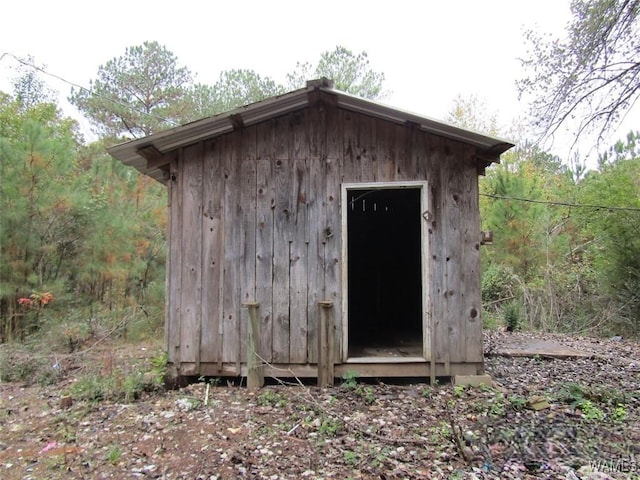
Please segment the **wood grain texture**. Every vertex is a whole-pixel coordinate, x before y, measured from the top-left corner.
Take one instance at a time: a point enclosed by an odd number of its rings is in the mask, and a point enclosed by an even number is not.
[[[223,308],[223,362],[236,363],[239,370],[240,354],[240,254],[242,246],[241,227],[239,220],[241,183],[240,174],[239,147],[240,134],[233,133],[221,138],[224,143],[224,208],[225,235],[224,242]]]
[[[445,199],[442,186],[443,171],[447,168],[443,160],[444,147],[440,138],[433,139],[435,144],[434,157],[431,170],[430,195],[430,208],[428,224],[430,261],[429,267],[430,273],[429,284],[430,297],[432,348],[432,358],[434,362],[444,363],[444,356],[448,337],[445,306],[446,298],[445,276],[446,272],[446,234]]]
[[[182,231],[182,249],[189,254],[183,256],[181,266],[182,299],[181,324],[180,336],[181,340],[181,361],[199,363],[200,359],[201,299],[202,295],[202,189],[203,145],[199,143],[184,149],[184,160],[182,170],[183,177]]]
[[[290,288],[289,292],[290,302],[290,363],[306,363],[307,355],[307,341],[308,311],[307,307],[308,279],[308,261],[309,257],[307,237],[308,209],[307,201],[309,194],[309,171],[308,160],[309,156],[308,143],[308,125],[306,115],[298,114],[292,116],[292,137],[293,141],[292,158],[292,183],[290,203],[292,209],[291,213],[290,252]]]
[[[342,182],[353,183],[362,182],[362,169],[357,161],[358,151],[358,134],[359,116],[352,112],[339,110],[339,120],[341,129],[339,133],[342,138]]]
[[[309,157],[307,163],[309,170],[309,185],[307,197],[307,226],[306,237],[308,254],[307,267],[307,283],[308,287],[307,296],[307,352],[306,359],[308,363],[317,363],[318,359],[319,311],[317,304],[324,299],[324,255],[325,213],[326,208],[325,195],[325,163],[326,153],[324,145],[319,139],[324,137],[326,129],[326,119],[325,110],[316,103],[309,108],[308,125],[310,142]]]
[[[377,169],[376,160],[377,142],[375,138],[377,119],[365,115],[357,116],[356,153],[355,161],[358,164],[356,168],[360,171],[359,181],[366,182],[376,182]]]
[[[449,147],[445,144],[445,167],[442,172],[441,183],[443,190],[444,225],[444,235],[443,246],[444,266],[443,293],[445,333],[439,340],[443,345],[443,357],[446,369],[451,361],[457,361],[460,357],[460,346],[464,340],[464,333],[461,329],[460,316],[464,293],[460,288],[462,281],[462,257],[461,230],[465,227],[461,224],[462,218],[460,177],[456,169],[451,167],[456,160]]]
[[[241,303],[256,302],[256,194],[257,190],[256,181],[256,153],[257,129],[255,125],[239,131],[240,141],[239,149],[240,157],[240,192],[239,217],[241,244],[237,247],[241,250],[239,255]],[[248,322],[240,321],[240,357],[244,360],[247,356]]]
[[[341,133],[343,131],[342,116],[337,107],[331,106],[325,106],[325,120],[327,141],[324,184],[325,214],[324,232],[322,236],[324,261],[324,300],[333,302],[334,361],[338,363],[347,358],[345,350],[346,344],[343,337],[342,247],[341,185],[343,181],[343,155]]]
[[[247,369],[247,387],[249,390],[260,388],[264,385],[263,362],[263,356],[259,350],[260,326],[260,305],[256,302],[251,302],[245,305],[248,314],[247,325],[247,355],[246,359]]]
[[[463,240],[463,247],[464,282],[461,288],[465,293],[465,302],[463,307],[461,320],[465,325],[465,338],[464,357],[460,361],[483,363],[483,343],[481,314],[482,306],[481,283],[480,250],[480,240],[479,195],[478,179],[475,167],[475,152],[470,148],[466,148],[463,156],[464,160],[463,169],[463,190],[465,210],[463,214],[465,218],[465,230]]]
[[[179,350],[180,346],[181,322],[181,292],[182,254],[183,250],[182,239],[182,201],[182,164],[183,152],[182,149],[176,159],[172,160],[170,167],[170,200],[169,241],[167,294],[169,307],[167,311],[167,321],[166,328],[168,355],[168,361],[178,365],[181,363]]]
[[[257,138],[256,195],[256,301],[260,303],[260,350],[266,361],[271,362],[273,357],[272,349],[273,345],[273,300],[274,212],[276,204],[273,164],[273,139],[274,133],[273,122],[269,121],[258,125]]]
[[[396,142],[397,142],[395,125],[388,122],[378,121],[375,138],[376,142],[376,149],[377,157],[375,177],[376,181],[392,181],[394,178],[394,174],[396,158]]]
[[[224,180],[223,173],[224,169],[219,142],[211,141],[205,143],[203,162],[203,187],[202,192],[204,209],[203,214],[202,243],[202,288],[201,317],[202,321],[201,332],[201,362],[217,362],[222,360],[222,349],[220,332],[222,323],[222,295],[223,261],[224,233],[222,201]]]
[[[273,165],[273,174],[275,189],[273,251],[273,289],[272,358],[274,362],[289,363],[289,350],[290,346],[289,337],[290,328],[289,301],[290,277],[289,273],[290,263],[290,228],[292,212],[290,191],[292,187],[292,180],[291,175],[292,169],[289,154],[290,147],[289,120],[287,116],[274,119],[274,133],[275,161]]]

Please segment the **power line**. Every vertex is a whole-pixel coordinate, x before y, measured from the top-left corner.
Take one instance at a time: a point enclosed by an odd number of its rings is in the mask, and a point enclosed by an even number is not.
[[[179,123],[173,120],[155,115],[144,111],[136,109],[131,106],[114,99],[93,91],[90,89],[76,83],[70,81],[58,75],[51,73],[40,67],[24,60],[9,52],[3,52],[0,56],[0,61],[2,61],[5,56],[11,57],[21,64],[34,69],[42,73],[88,93],[93,96],[98,97],[120,106],[128,110],[154,119],[159,121],[166,122],[174,126],[178,125]]]
[[[480,195],[490,198],[502,200],[510,200],[531,203],[558,206],[562,206],[582,208],[587,208],[617,211],[625,211],[640,212],[640,208],[636,207],[624,207],[600,205],[584,204],[578,204],[566,202],[552,201],[537,200],[518,197],[513,197],[480,193]]]

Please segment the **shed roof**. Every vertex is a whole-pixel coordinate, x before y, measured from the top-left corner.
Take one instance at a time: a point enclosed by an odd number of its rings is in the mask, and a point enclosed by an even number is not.
[[[334,89],[331,80],[323,79],[308,81],[306,87],[244,106],[213,116],[205,118],[111,147],[106,150],[115,158],[160,181],[163,181],[163,164],[155,159],[173,150],[205,139],[209,139],[232,131],[240,125],[247,126],[308,106],[311,101],[309,93],[319,91],[334,95],[338,107],[396,123],[409,126],[450,139],[462,142],[478,148],[479,155],[486,166],[499,161],[500,155],[515,145],[506,140],[459,127],[448,123],[385,105],[381,103],[365,99]]]

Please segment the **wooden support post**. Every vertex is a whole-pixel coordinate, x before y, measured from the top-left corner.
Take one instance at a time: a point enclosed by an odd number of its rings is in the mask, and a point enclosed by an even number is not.
[[[250,302],[242,305],[248,309],[248,327],[247,331],[248,335],[247,343],[247,387],[250,389],[256,389],[264,386],[264,376],[262,362],[259,351],[259,321],[260,317],[259,312],[259,303],[255,302]]]
[[[317,381],[319,387],[329,386],[333,386],[334,382],[334,332],[333,305],[333,301],[319,301],[320,310],[318,340],[318,372]]]

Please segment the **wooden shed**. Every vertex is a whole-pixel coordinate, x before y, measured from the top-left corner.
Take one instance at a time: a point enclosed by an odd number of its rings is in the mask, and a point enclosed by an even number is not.
[[[169,216],[166,313],[166,339],[169,361],[179,375],[246,376],[249,370],[279,377],[317,377],[324,384],[350,370],[361,376],[443,376],[481,373],[483,364],[480,273],[480,244],[478,176],[513,145],[505,141],[334,90],[328,79],[307,82],[308,87],[109,148],[112,156],[167,185]]]

